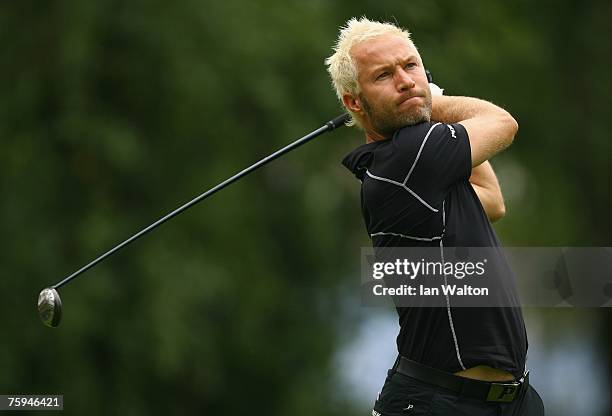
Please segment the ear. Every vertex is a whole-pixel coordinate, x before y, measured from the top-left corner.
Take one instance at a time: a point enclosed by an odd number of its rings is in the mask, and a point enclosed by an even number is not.
[[[357,98],[351,94],[344,94],[342,98],[343,98],[343,102],[346,108],[352,112],[357,114],[361,114],[363,110],[361,101],[358,96]]]

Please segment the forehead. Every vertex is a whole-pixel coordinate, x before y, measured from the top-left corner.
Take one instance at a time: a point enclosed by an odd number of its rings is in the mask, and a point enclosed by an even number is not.
[[[352,47],[351,52],[354,61],[358,68],[359,72],[363,71],[372,70],[377,67],[394,63],[406,59],[412,55],[420,59],[418,52],[410,42],[404,37],[394,34],[389,34],[371,38]]]

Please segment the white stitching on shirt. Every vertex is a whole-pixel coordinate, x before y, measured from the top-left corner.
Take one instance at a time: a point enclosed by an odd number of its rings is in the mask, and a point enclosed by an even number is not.
[[[410,169],[403,182],[401,183],[388,178],[377,176],[373,174],[368,170],[366,168],[366,174],[372,178],[378,180],[386,182],[401,187],[406,190],[429,209],[434,212],[438,212],[438,210],[434,208],[429,204],[422,199],[422,198],[406,185],[419,159],[423,149],[432,131],[436,126],[441,125],[441,123],[436,123],[431,126],[424,138],[422,142],[416,157]]]
[[[420,202],[428,208],[434,212],[438,212],[438,210],[433,207],[426,202],[417,194],[411,189],[404,184],[392,180],[387,178],[381,177],[374,175],[367,170],[366,169],[366,174],[372,178],[378,180],[382,181],[387,182],[400,187],[406,190],[412,195]]]
[[[417,163],[423,149],[423,148],[427,141],[430,134],[435,127],[441,124],[442,123],[437,123],[430,127],[430,128],[423,140],[416,157],[411,168],[403,182],[403,184],[406,184],[414,169]]]
[[[462,360],[454,327],[449,298],[448,294],[445,294],[446,302],[447,313],[449,321],[450,328],[452,335],[457,358],[462,370],[466,370]],[[443,264],[445,263],[443,249],[444,248],[442,239],[440,239],[440,247],[441,259]],[[443,270],[444,280],[444,284],[448,286],[447,279],[447,275]],[[443,214],[442,212],[444,228],[445,226],[445,218],[444,201],[443,204]],[[442,236],[444,236],[444,229]]]
[[[380,232],[369,235],[372,237],[386,235],[390,235],[420,241],[433,241],[441,239],[443,235],[439,236],[429,237],[420,237],[410,236],[398,233],[388,232]]]

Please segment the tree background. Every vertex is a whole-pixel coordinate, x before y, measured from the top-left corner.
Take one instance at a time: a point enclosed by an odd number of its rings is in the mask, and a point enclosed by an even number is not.
[[[221,180],[324,123],[341,112],[323,65],[340,26],[354,15],[395,22],[410,29],[427,67],[447,94],[483,97],[507,108],[519,120],[520,132],[511,149],[493,160],[506,197],[507,216],[494,227],[506,246],[611,246],[609,132],[612,46],[608,32],[612,4],[604,1],[485,2],[354,0],[175,2],[74,1],[43,2],[25,1],[0,3],[0,101],[1,277],[0,394],[65,394],[65,414],[192,414],[349,415],[368,414],[369,408],[338,380],[337,353],[358,334],[360,322],[370,312],[351,300],[358,293],[359,247],[370,245],[359,213],[358,182],[338,162],[364,139],[356,129],[341,129],[289,154],[177,218],[79,278],[61,292],[66,314],[61,327],[53,330],[41,326],[34,308],[38,293],[125,238]],[[537,331],[542,348],[551,350],[583,337],[570,362],[590,356],[602,372],[599,384],[612,380],[612,312],[608,308],[525,309],[530,331]],[[555,381],[542,364],[539,382],[571,399],[573,392]],[[600,414],[612,414],[606,397],[596,397]],[[564,414],[561,407],[544,397],[551,414]],[[562,360],[555,374],[572,376]],[[530,361],[535,376],[540,361]]]

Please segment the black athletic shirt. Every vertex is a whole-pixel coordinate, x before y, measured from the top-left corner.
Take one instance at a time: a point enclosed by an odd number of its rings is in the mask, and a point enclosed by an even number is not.
[[[499,247],[500,243],[469,180],[471,173],[471,151],[467,132],[461,124],[422,123],[397,130],[392,138],[362,145],[345,157],[342,163],[362,181],[361,192],[362,214],[374,247],[450,246],[461,247]],[[411,307],[398,308],[400,332],[397,338],[398,351],[402,355],[419,362],[449,372],[455,372],[478,365],[486,365],[510,372],[518,379],[524,372],[528,343],[521,309],[517,307],[451,307],[436,307],[419,308]],[[513,283],[508,296],[516,296]]]

